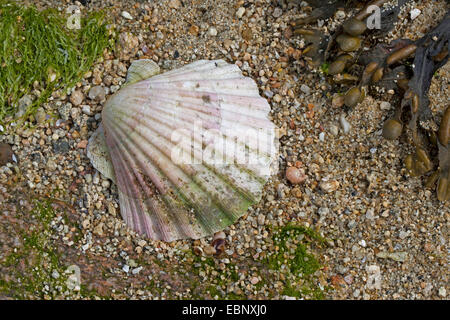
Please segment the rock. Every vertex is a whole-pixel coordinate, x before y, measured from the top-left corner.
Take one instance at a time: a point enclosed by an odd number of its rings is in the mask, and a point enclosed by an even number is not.
[[[420,10],[416,8],[412,9],[410,12],[410,16],[411,20],[413,20],[417,18],[421,13],[421,10]]]
[[[321,190],[327,193],[330,193],[336,191],[339,187],[339,182],[335,180],[331,180],[333,181],[325,181],[321,182],[319,186],[320,186]]]
[[[144,268],[141,266],[136,268],[135,267],[132,271],[132,274],[136,275],[137,274]]]
[[[335,125],[334,124],[330,126],[330,130],[329,128],[331,134],[335,136],[337,136],[339,132],[339,128]]]
[[[379,258],[389,258],[395,261],[400,262],[404,262],[407,258],[408,255],[407,252],[379,252],[376,256]]]
[[[261,214],[259,214],[257,218],[257,221],[260,226],[263,226],[265,222],[265,215]]]
[[[286,171],[286,179],[293,184],[298,184],[302,183],[306,180],[306,176],[304,172],[304,170],[296,168],[297,167],[288,167]]]
[[[342,107],[344,104],[345,97],[342,95],[338,94],[334,94],[332,100],[332,106],[338,108],[338,107]]]
[[[88,105],[83,105],[82,108],[82,112],[85,114],[90,116],[91,115],[92,115],[90,106]]]
[[[46,167],[47,170],[51,172],[54,172],[57,168],[57,164],[51,159],[50,158],[47,162]]]
[[[18,110],[15,115],[16,118],[20,118],[20,117],[24,116],[27,111],[29,106],[31,105],[33,101],[31,96],[29,95],[25,95],[19,99],[18,104]]]
[[[251,284],[256,285],[259,281],[258,277],[252,277],[250,280]]]
[[[71,95],[70,97],[70,101],[74,106],[78,106],[79,105],[83,102],[84,98],[84,95],[81,90],[74,90]]]
[[[169,7],[173,9],[178,9],[181,5],[181,4],[180,0],[170,0],[168,4]]]
[[[106,95],[104,88],[101,86],[93,86],[89,91],[89,98],[92,100],[98,101],[99,102],[105,99],[105,95]]]
[[[64,103],[66,104],[62,104],[59,108],[58,106],[58,112],[62,120],[67,121],[69,118],[70,113],[72,108],[72,104],[70,103]]]
[[[195,25],[191,25],[191,26],[188,31],[191,34],[195,36],[197,36],[199,32],[199,27]]]
[[[139,39],[131,33],[129,32],[124,32],[119,35],[118,43],[119,59],[124,60],[129,60],[130,58],[135,56],[138,51],[139,47]]]
[[[312,92],[311,91],[310,87],[304,84],[302,84],[300,88],[301,91],[307,95],[308,95]]]
[[[41,106],[40,108],[38,108],[35,114],[35,117],[37,124],[43,124],[47,119],[47,115],[45,111]]]
[[[205,246],[203,250],[205,254],[210,256],[215,254],[216,253],[216,249],[213,247],[209,245]]]
[[[277,94],[275,94],[275,96],[273,98],[274,101],[278,103],[281,102],[282,98],[281,95]]]
[[[439,296],[443,297],[444,299],[446,296],[446,291],[445,286],[444,288],[443,286],[439,288]]]
[[[72,108],[70,112],[72,120],[73,120],[76,124],[79,119],[80,121],[80,118],[81,112],[79,108]]]
[[[88,142],[88,140],[84,140],[80,141],[77,145],[77,148],[80,149],[86,149]]]
[[[348,133],[351,129],[351,125],[350,124],[346,119],[344,114],[341,114],[339,120],[342,128],[344,132],[344,133]]]
[[[391,108],[391,104],[389,102],[385,101],[384,101],[380,103],[380,109],[383,110],[390,110]]]
[[[122,268],[123,271],[127,273],[129,272],[130,268],[129,266],[125,264]]]
[[[272,12],[273,17],[277,18],[281,16],[283,13],[282,9],[278,7],[276,7],[273,12],[273,14]]]
[[[55,141],[53,144],[53,151],[58,154],[64,154],[68,152],[70,148],[70,147],[67,141],[61,140],[59,141]]]
[[[122,11],[121,16],[126,19],[130,20],[134,19],[133,18],[130,13],[126,11]]]
[[[0,167],[5,165],[8,163],[13,161],[13,152],[11,147],[9,144],[3,143],[0,142]]]
[[[103,228],[104,224],[105,223],[101,222],[94,228],[93,233],[100,236],[103,236]]]
[[[217,34],[217,29],[213,27],[210,27],[208,31],[208,34],[211,36],[216,36]]]
[[[366,216],[365,214],[366,219],[370,220],[374,220],[376,217],[374,211],[374,209],[373,208],[369,208],[366,212]]]
[[[366,285],[367,288],[371,290],[376,289],[380,290],[381,288],[381,274],[380,267],[376,265],[368,265],[370,266],[366,266],[366,271],[368,274]]]
[[[236,13],[236,15],[238,18],[242,18],[242,16],[243,16],[245,12],[245,8],[243,7],[239,7]]]

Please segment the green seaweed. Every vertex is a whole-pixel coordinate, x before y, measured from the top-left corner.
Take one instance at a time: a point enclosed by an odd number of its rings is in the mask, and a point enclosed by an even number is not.
[[[0,123],[4,122],[6,117],[17,115],[19,100],[24,96],[31,93],[34,87],[38,87],[40,92],[31,104],[24,111],[24,115],[18,115],[18,121],[26,119],[35,112],[40,105],[48,100],[53,91],[61,89],[67,90],[80,80],[102,53],[105,48],[111,45],[114,40],[109,36],[104,12],[93,12],[85,16],[81,16],[80,29],[71,29],[67,27],[67,18],[53,9],[39,11],[33,6],[23,7],[6,0],[0,0]],[[55,79],[51,81],[50,74],[55,74]]]

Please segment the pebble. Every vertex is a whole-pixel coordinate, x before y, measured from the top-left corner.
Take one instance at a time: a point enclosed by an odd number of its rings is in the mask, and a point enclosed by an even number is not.
[[[298,184],[302,183],[306,180],[306,176],[304,172],[304,170],[296,168],[297,167],[288,167],[286,171],[286,179],[293,184]]]
[[[273,14],[273,17],[277,18],[281,16],[283,13],[282,9],[278,7],[277,6],[274,10],[272,16]]]
[[[336,191],[339,187],[339,182],[334,180],[330,181],[324,181],[320,183],[320,189],[326,193],[330,193]]]
[[[384,101],[380,103],[380,109],[382,110],[386,110],[386,111],[391,109],[391,104],[389,102],[385,101]]]
[[[243,16],[245,12],[245,8],[243,7],[239,7],[236,13],[236,15],[238,18],[242,18],[242,16]]]
[[[345,133],[346,133],[350,132],[351,128],[351,126],[350,124],[346,119],[344,114],[341,114],[339,120],[342,128],[344,132]]]
[[[130,20],[134,19],[133,18],[130,13],[126,11],[122,11],[121,15],[122,15],[123,18]]]
[[[216,28],[212,27],[210,27],[208,31],[208,34],[211,36],[216,36],[217,34],[218,33]]]
[[[174,9],[178,9],[181,5],[181,4],[180,0],[170,0],[168,5],[169,5],[170,8]]]
[[[127,273],[129,272],[130,268],[129,266],[125,264],[122,268],[123,271]]]
[[[381,251],[383,252],[379,252],[376,256],[380,258],[389,258],[395,261],[399,262],[403,262],[406,260],[408,255],[407,252],[387,252]]]
[[[104,100],[106,94],[104,88],[101,86],[93,86],[89,91],[89,97],[91,100],[100,101]]]
[[[301,91],[307,95],[308,95],[312,92],[311,91],[310,87],[304,84],[302,84],[300,88]]]
[[[70,101],[74,106],[78,106],[79,105],[83,102],[84,98],[84,95],[81,90],[74,90],[71,95],[70,97]]]
[[[250,280],[251,284],[256,285],[259,281],[258,277],[252,277]]]
[[[410,12],[410,16],[411,20],[413,20],[417,18],[421,13],[421,10],[420,10],[416,8],[412,9]]]
[[[67,121],[69,118],[72,107],[72,104],[70,103],[64,103],[66,104],[62,104],[59,108],[58,106],[58,112],[62,120]]]
[[[87,115],[92,115],[90,106],[88,105],[83,105],[82,108],[82,112]]]
[[[446,291],[445,287],[440,287],[439,290],[439,296],[440,296],[444,298],[446,297]]]

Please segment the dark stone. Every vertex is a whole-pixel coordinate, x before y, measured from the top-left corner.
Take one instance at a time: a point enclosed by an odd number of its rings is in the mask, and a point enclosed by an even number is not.
[[[68,152],[70,148],[69,144],[67,141],[61,140],[62,141],[57,141],[53,143],[53,151],[58,154],[64,154]]]

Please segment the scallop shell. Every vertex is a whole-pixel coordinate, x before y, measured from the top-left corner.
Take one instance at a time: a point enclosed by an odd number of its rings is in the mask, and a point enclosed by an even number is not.
[[[268,118],[270,107],[266,100],[260,97],[254,80],[243,76],[239,68],[221,60],[211,61],[201,60],[172,71],[141,80],[155,72],[138,71],[138,67],[146,69],[147,62],[140,61],[130,67],[126,85],[108,99],[102,112],[102,125],[91,138],[88,148],[88,155],[93,165],[105,176],[115,181],[118,188],[121,214],[127,224],[136,231],[156,240],[170,241],[186,238],[200,238],[222,230],[233,223],[246,212],[249,207],[260,200],[263,186],[277,168],[277,142],[274,125]]]

